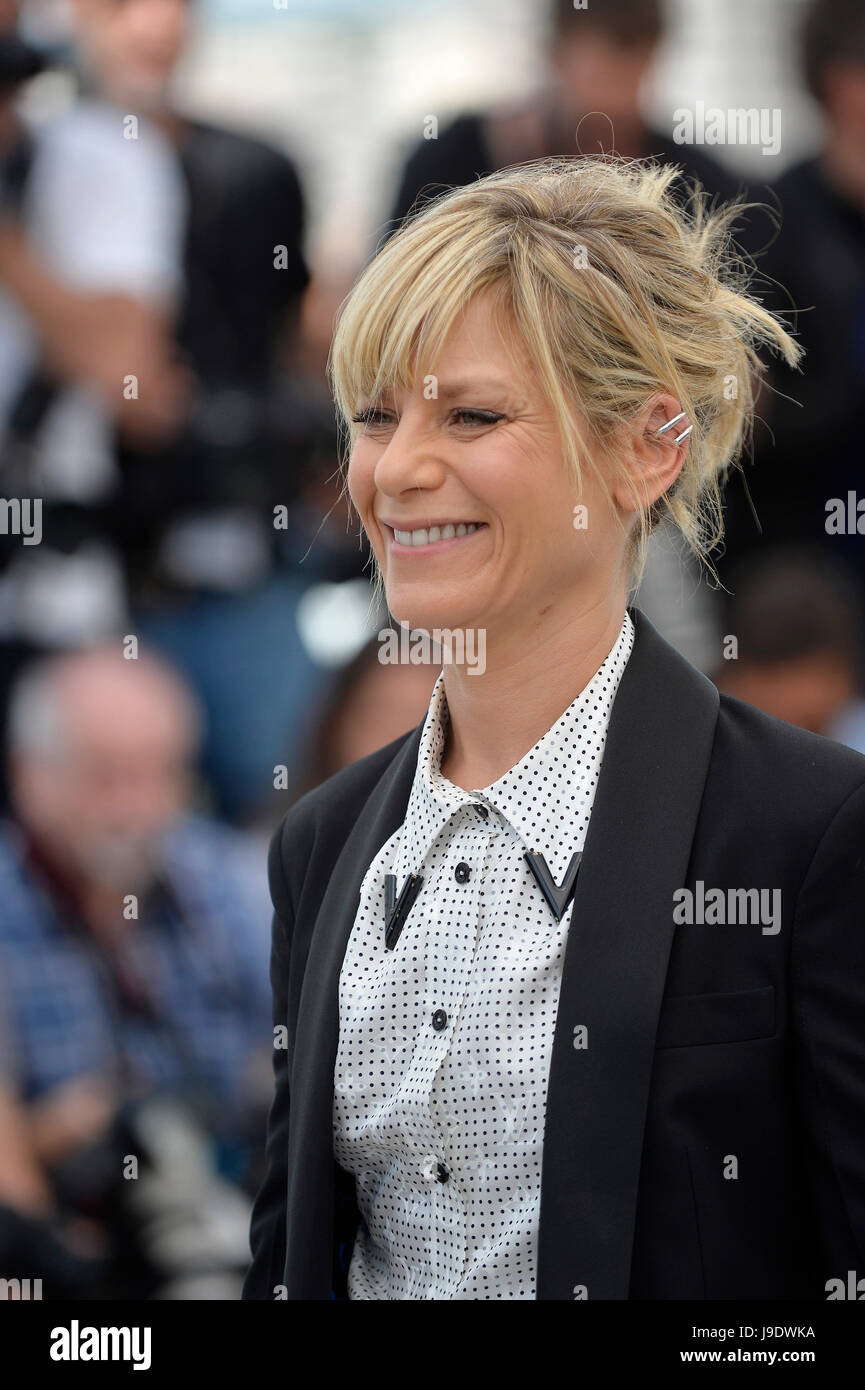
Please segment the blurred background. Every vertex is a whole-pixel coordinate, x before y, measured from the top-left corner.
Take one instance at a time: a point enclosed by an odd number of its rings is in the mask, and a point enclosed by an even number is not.
[[[722,587],[710,586],[659,531],[637,600],[668,638],[725,690],[780,717],[865,750],[865,476],[865,0],[422,0],[0,0],[0,869],[0,1280],[41,1280],[42,1298],[237,1299],[246,1265],[249,1207],[261,1176],[272,1061],[266,842],[281,815],[309,787],[421,722],[437,672],[430,667],[380,664],[375,635],[388,619],[372,602],[367,553],[340,494],[335,427],[324,371],[335,311],[359,270],[418,199],[524,158],[608,150],[676,162],[683,199],[696,179],[715,197],[746,196],[736,238],[756,269],[755,293],[794,328],[807,352],[801,373],[772,366],[760,392],[754,441],[727,489],[727,542],[714,558]]]

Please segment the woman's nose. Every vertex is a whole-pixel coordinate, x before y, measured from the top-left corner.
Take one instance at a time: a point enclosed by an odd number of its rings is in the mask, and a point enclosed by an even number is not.
[[[440,450],[436,447],[430,431],[403,419],[391,436],[376,465],[375,482],[380,491],[394,496],[413,487],[429,488],[437,486],[441,481],[446,466]]]

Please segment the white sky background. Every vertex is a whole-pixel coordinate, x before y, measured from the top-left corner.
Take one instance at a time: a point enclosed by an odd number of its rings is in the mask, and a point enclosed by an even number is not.
[[[423,117],[435,113],[441,124],[452,114],[526,92],[543,77],[541,50],[548,10],[545,0],[196,0],[199,34],[179,80],[179,105],[192,113],[256,132],[292,153],[303,180],[309,211],[308,251],[313,265],[332,261],[352,268],[365,258],[388,211],[402,154],[422,133]],[[646,111],[654,126],[671,134],[676,107],[780,107],[782,114],[782,146],[776,158],[740,146],[712,147],[708,153],[764,183],[779,175],[792,161],[812,151],[816,136],[816,110],[802,91],[795,71],[795,31],[802,0],[669,0],[670,33],[645,94]]]

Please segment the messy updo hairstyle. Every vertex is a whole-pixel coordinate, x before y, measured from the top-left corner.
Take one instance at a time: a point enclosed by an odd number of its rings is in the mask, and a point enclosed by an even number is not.
[[[672,393],[693,427],[681,473],[663,497],[641,508],[625,549],[632,588],[642,573],[648,536],[665,517],[671,519],[690,551],[712,571],[708,556],[723,536],[720,484],[750,442],[757,385],[765,369],[757,350],[764,345],[796,367],[802,352],[782,324],[747,291],[752,270],[734,244],[732,226],[745,204],[710,205],[707,193],[695,188],[686,202],[670,188],[681,174],[677,166],[610,156],[546,159],[504,169],[423,205],[371,260],[343,304],[331,350],[329,372],[342,430],[344,468],[359,429],[350,419],[366,404],[434,373],[437,354],[463,307],[479,292],[490,292],[505,344],[526,351],[559,423],[564,453],[580,494],[582,467],[593,468],[610,501],[610,483],[623,469],[622,432],[654,393]]]

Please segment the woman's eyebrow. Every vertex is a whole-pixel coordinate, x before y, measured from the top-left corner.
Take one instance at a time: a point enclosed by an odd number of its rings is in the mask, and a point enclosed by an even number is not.
[[[502,379],[490,378],[468,378],[444,383],[437,381],[437,394],[439,398],[451,399],[458,396],[480,391],[507,391],[510,387],[510,383]]]

